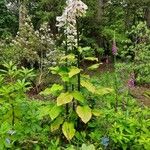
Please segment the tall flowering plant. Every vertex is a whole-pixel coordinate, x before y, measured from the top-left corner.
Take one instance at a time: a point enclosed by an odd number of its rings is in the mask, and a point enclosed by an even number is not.
[[[63,12],[62,16],[57,17],[57,25],[59,29],[63,29],[65,37],[66,37],[65,42],[66,45],[65,50],[65,56],[62,56],[61,59],[62,64],[56,67],[50,68],[53,74],[58,74],[61,78],[64,84],[55,84],[50,88],[45,89],[41,94],[46,95],[52,94],[57,97],[57,102],[51,111],[51,115],[50,116],[52,120],[51,127],[52,132],[56,130],[61,128],[64,135],[67,139],[69,141],[74,137],[76,130],[82,129],[83,130],[85,126],[83,123],[86,124],[91,120],[92,116],[99,116],[99,110],[94,109],[89,106],[88,98],[85,98],[85,96],[80,88],[84,88],[91,94],[97,94],[108,93],[108,88],[103,88],[102,90],[107,92],[101,92],[100,89],[96,89],[96,88],[92,83],[88,81],[89,77],[84,74],[81,74],[82,70],[80,64],[80,60],[82,52],[87,50],[87,47],[81,48],[79,45],[79,22],[78,18],[85,15],[87,9],[87,5],[80,0],[66,0],[66,7]],[[89,60],[97,61],[97,59],[90,57]],[[91,69],[95,68],[95,64],[94,67],[88,67]],[[96,66],[97,68],[97,63]],[[81,76],[82,75],[82,79]],[[95,111],[96,110],[96,114]]]
[[[66,6],[64,10],[62,15],[56,18],[57,22],[58,22],[57,26],[60,30],[62,28],[64,29],[64,33],[67,37],[68,44],[72,44],[77,47],[77,40],[78,42],[77,35],[77,18],[84,16],[86,14],[86,10],[88,9],[87,5],[85,4],[80,0],[67,0],[66,2]]]
[[[118,87],[117,83],[118,85],[117,81],[117,77],[116,68],[115,69],[115,77],[114,75],[115,89],[116,98],[115,109],[117,112],[118,108],[118,102],[119,104],[118,99]],[[114,31],[114,35],[112,47],[112,52],[114,60],[114,67],[116,64],[116,58],[117,52],[116,39],[115,33]]]

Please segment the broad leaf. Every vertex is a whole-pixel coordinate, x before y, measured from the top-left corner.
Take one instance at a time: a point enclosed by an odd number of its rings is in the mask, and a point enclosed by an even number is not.
[[[95,146],[93,144],[86,146],[88,145],[82,144],[81,150],[95,150]]]
[[[59,117],[55,119],[51,124],[50,129],[51,127],[51,132],[55,132],[54,131],[59,129],[60,126],[63,122],[63,118],[61,117]]]
[[[95,93],[96,94],[103,96],[103,95],[108,94],[114,91],[113,89],[109,88],[105,88],[101,87],[103,88],[98,88]]]
[[[83,59],[86,59],[84,60],[94,61],[98,61],[98,58],[92,57],[87,57]]]
[[[91,47],[78,47],[78,50],[81,54],[83,51],[87,51],[91,50]]]
[[[76,111],[78,115],[84,123],[86,123],[90,120],[92,116],[92,112],[90,107],[88,106],[78,106],[76,110]]]
[[[43,106],[39,108],[39,116],[38,114],[39,119],[42,119],[44,116],[49,115],[50,112],[53,106],[51,105],[47,105],[49,106]]]
[[[45,96],[56,93],[58,91],[59,91],[63,90],[63,86],[58,84],[54,84],[51,88],[47,88],[43,91],[39,93],[42,95],[46,95]]]
[[[73,123],[65,122],[64,123],[62,127],[63,134],[64,134],[68,141],[69,141],[74,137],[75,133],[74,124]]]
[[[82,102],[82,104],[85,100],[84,96],[78,91],[73,91],[75,92],[72,92],[73,97],[80,102]]]
[[[73,99],[73,97],[71,93],[67,92],[68,93],[61,93],[57,99],[57,106],[60,106],[68,103],[72,101]]]
[[[87,81],[81,80],[81,85],[87,89],[89,91],[93,93],[95,93],[96,90],[93,84]]]
[[[69,78],[70,78],[79,73],[80,73],[81,69],[77,68],[78,67],[73,67],[72,69],[71,67],[69,74]]]
[[[96,109],[93,109],[92,112],[93,115],[97,117],[99,117],[101,114],[100,110]]]
[[[59,67],[57,66],[55,67],[51,67],[49,68],[52,74],[57,74],[59,70]]]
[[[90,70],[94,70],[97,69],[100,65],[100,63],[96,64],[95,64],[87,68]]]
[[[56,106],[56,104],[51,110],[49,114],[52,120],[53,120],[57,117],[59,117],[57,116],[61,113],[62,109],[60,106]]]
[[[66,59],[70,62],[75,62],[76,60],[75,55],[74,54],[70,54],[65,56],[64,56],[60,59],[62,60],[66,60]]]

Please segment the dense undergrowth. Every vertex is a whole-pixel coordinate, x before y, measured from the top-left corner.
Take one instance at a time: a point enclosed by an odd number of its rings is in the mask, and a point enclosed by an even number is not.
[[[0,149],[48,149],[55,150],[63,149],[74,150],[80,149],[82,150],[87,149],[91,150],[96,149],[144,149],[148,150],[150,141],[149,134],[150,121],[149,118],[149,109],[146,107],[141,107],[126,89],[125,85],[119,90],[117,112],[116,109],[116,98],[115,91],[111,91],[110,88],[114,88],[115,84],[113,78],[115,73],[107,72],[103,75],[91,76],[90,81],[96,86],[100,93],[98,95],[89,93],[85,88],[82,88],[82,93],[88,101],[89,106],[93,111],[93,116],[91,120],[86,124],[79,120],[79,125],[77,125],[77,115],[74,111],[70,109],[68,114],[65,114],[65,109],[61,110],[56,104],[54,100],[57,94],[57,88],[53,86],[49,92],[53,92],[56,94],[53,98],[45,97],[45,101],[37,100],[32,100],[25,94],[31,87],[30,82],[33,78],[34,74],[32,70],[22,69],[18,69],[14,64],[5,65],[7,71],[1,71],[0,82],[0,120]],[[75,137],[68,141],[63,134],[63,130],[61,127],[67,119],[68,115],[75,127],[76,132],[72,131],[72,127],[67,130],[66,131],[69,137],[73,135]],[[80,116],[83,121],[86,120],[89,114],[85,114],[85,116]],[[82,100],[79,95],[75,98]],[[120,85],[120,81],[118,81],[118,85]],[[68,97],[64,97],[65,100]]]
[[[65,7],[61,16],[56,17],[62,9],[64,4],[62,1],[45,1],[41,0],[40,2],[20,1],[11,2],[6,6],[4,1],[0,0],[0,8],[7,11],[3,11],[3,20],[0,16],[0,24],[6,19],[14,17],[9,11],[15,11],[15,6],[19,4],[19,28],[15,37],[5,33],[10,32],[15,35],[15,30],[9,31],[12,27],[6,32],[0,31],[1,40],[0,41],[0,150],[150,150],[150,111],[149,107],[138,102],[132,92],[136,87],[145,85],[149,88],[150,78],[150,30],[144,19],[135,20],[141,17],[141,11],[131,16],[130,21],[123,19],[129,12],[125,9],[129,2],[110,1],[105,2],[103,16],[97,9],[96,2],[88,1],[90,10],[88,12],[88,6],[80,0],[67,0]],[[143,94],[146,98],[150,98],[150,93],[148,88]],[[104,18],[95,20],[97,13]],[[113,20],[109,12],[115,15]],[[52,8],[50,15],[47,11]],[[113,12],[113,8],[120,13]],[[32,8],[27,11],[32,5],[36,7]],[[137,7],[137,3],[133,4],[132,5]],[[101,21],[104,22],[98,27]],[[27,13],[34,15],[31,17]],[[54,6],[49,8],[45,6]],[[16,22],[15,18],[12,23]],[[7,25],[5,30],[10,26]],[[142,1],[142,9],[144,5]],[[55,6],[57,2],[59,6]],[[131,24],[132,19],[134,23]]]

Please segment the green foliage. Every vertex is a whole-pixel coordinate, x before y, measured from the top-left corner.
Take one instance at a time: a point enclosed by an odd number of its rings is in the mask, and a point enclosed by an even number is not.
[[[73,28],[73,41],[72,43],[67,39],[72,38],[66,35],[66,24],[64,29],[58,30],[56,24],[56,16],[60,15],[65,4],[65,0],[14,1],[8,0],[6,4],[5,0],[0,0],[0,62],[0,150],[12,149],[37,150],[41,149],[46,150],[89,150],[120,149],[125,150],[129,149],[142,150],[149,150],[150,144],[150,129],[149,108],[137,104],[132,94],[132,89],[128,84],[132,73],[134,73],[137,83],[149,83],[149,71],[150,65],[149,60],[150,38],[149,23],[149,0],[137,0],[133,1],[125,0],[97,1],[83,0],[89,7],[86,16],[78,18],[74,17],[70,25],[76,25]],[[25,2],[30,17],[26,17],[16,36],[17,24],[17,20],[16,13],[18,2]],[[101,58],[110,54],[112,40],[115,32],[115,38],[118,52],[116,57],[114,66],[112,66],[109,55],[102,65]],[[141,95],[150,98],[149,89]],[[40,74],[35,86],[33,82],[38,74]],[[2,64],[2,62],[12,60],[8,63]],[[37,101],[34,96],[42,99]],[[25,66],[32,68],[28,70]],[[34,73],[35,67],[37,74]],[[51,73],[46,72],[49,69]],[[52,80],[51,84],[48,80]],[[15,66],[14,62],[18,63]],[[90,76],[85,73],[90,73]],[[42,83],[45,79],[45,84]]]
[[[13,35],[14,36],[16,34],[18,26],[17,24],[18,22],[17,15],[7,9],[9,8],[6,7],[6,3],[5,0],[0,0],[0,38],[4,38],[3,39]]]
[[[149,52],[150,46],[150,31],[147,27],[145,22],[141,22],[135,26],[133,26],[131,30],[128,34],[133,38],[132,42],[128,42],[127,44],[129,45],[130,43],[130,46],[125,46],[125,49],[123,53],[123,56],[128,56],[128,60],[129,60],[133,61],[131,62],[131,66],[129,62],[130,61],[128,61],[127,65],[129,65],[132,67],[136,76],[136,81],[140,83],[148,83],[150,82],[149,78],[150,79],[149,73],[150,69],[150,59],[149,61],[150,54],[150,50]],[[134,59],[132,60],[130,59]]]
[[[84,107],[80,106],[77,106],[77,110],[76,111],[78,115],[84,123],[86,123],[91,119],[92,115],[92,114],[91,110],[89,106],[82,106]]]
[[[75,131],[73,123],[64,122],[63,126],[62,127],[63,134],[64,134],[68,141],[69,141],[74,137],[75,133]]]

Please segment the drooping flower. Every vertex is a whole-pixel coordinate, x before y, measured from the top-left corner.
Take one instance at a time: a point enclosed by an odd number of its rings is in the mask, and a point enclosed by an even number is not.
[[[63,28],[64,28],[64,32],[68,39],[67,38],[68,43],[71,43],[71,46],[74,42],[74,45],[77,45],[77,39],[76,41],[77,35],[77,27],[76,29],[77,18],[80,17],[84,16],[88,7],[86,6],[88,5],[84,4],[81,0],[66,0],[66,6],[63,12],[62,16],[58,16],[56,19],[58,23],[57,24],[58,29]]]

